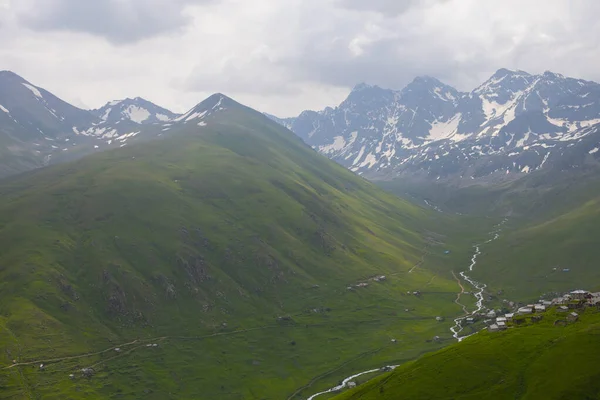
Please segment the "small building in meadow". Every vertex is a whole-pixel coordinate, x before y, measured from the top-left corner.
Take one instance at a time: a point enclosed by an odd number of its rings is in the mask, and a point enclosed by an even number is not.
[[[521,315],[530,314],[534,313],[533,312],[533,309],[530,307],[522,307],[518,309],[517,313]]]
[[[352,389],[356,387],[357,386],[356,382],[351,381],[347,383],[347,387],[350,389]]]
[[[571,322],[575,322],[578,321],[579,317],[579,314],[575,312],[573,312],[569,314],[568,313],[567,320]]]
[[[514,313],[508,313],[504,315],[506,316],[505,317],[507,321],[512,321],[514,317]]]
[[[499,330],[503,330],[507,329],[507,325],[506,322],[497,322],[497,325]]]
[[[493,324],[488,327],[488,331],[492,332],[496,332],[500,330],[499,326],[497,324]]]

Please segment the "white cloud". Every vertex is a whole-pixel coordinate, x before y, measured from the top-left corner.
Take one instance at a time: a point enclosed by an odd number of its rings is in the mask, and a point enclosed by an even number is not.
[[[308,108],[317,109],[340,102],[351,86],[362,81],[399,89],[418,75],[432,75],[463,90],[471,89],[502,67],[538,72],[548,70],[599,81],[600,27],[595,21],[600,5],[593,0],[507,0],[502,2],[463,0],[389,1],[359,2],[352,0],[215,0],[211,2],[187,0],[150,0],[155,7],[150,10],[139,9],[142,0],[104,0],[96,3],[95,16],[103,16],[107,21],[84,23],[90,16],[79,10],[80,19],[66,16],[65,11],[74,10],[67,0],[13,0],[8,10],[6,0],[0,0],[0,69],[11,69],[38,85],[47,88],[65,99],[98,107],[110,99],[140,96],[177,111],[184,111],[213,92],[223,92],[250,106],[282,116],[289,116]],[[29,6],[53,3],[60,6],[50,14],[34,13]]]

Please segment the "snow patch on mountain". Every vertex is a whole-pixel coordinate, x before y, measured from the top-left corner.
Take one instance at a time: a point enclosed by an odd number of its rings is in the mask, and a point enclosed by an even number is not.
[[[103,107],[97,110],[91,111],[103,121],[110,124],[115,124],[121,121],[130,121],[139,124],[145,124],[162,123],[167,122],[175,118],[175,114],[144,99],[137,97],[133,99],[115,100],[108,103]]]
[[[43,99],[43,97],[39,89],[34,86],[30,84],[26,83],[23,82],[22,85],[29,89],[37,98],[42,99]]]
[[[147,120],[152,114],[146,109],[135,105],[131,105],[125,109],[122,113],[124,115],[129,119],[135,122],[140,124]]]
[[[432,125],[429,135],[426,139],[431,141],[435,141],[444,139],[448,139],[452,137],[457,133],[458,127],[462,117],[462,113],[458,113],[449,120],[444,122],[440,122],[436,120]]]
[[[328,154],[334,152],[342,150],[346,147],[347,144],[343,136],[336,136],[333,143],[329,145],[321,146],[319,149],[320,152],[324,154]]]

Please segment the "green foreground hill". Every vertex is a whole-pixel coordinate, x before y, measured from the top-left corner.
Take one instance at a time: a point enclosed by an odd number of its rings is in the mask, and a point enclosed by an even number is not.
[[[590,309],[582,315],[579,321],[566,326],[553,324],[556,320],[565,321],[565,315],[549,311],[540,323],[496,333],[482,332],[459,343],[423,357],[417,361],[404,364],[393,372],[381,376],[335,398],[341,400],[454,399],[458,400],[477,399],[600,399],[600,366],[597,361],[600,350],[600,312]]]
[[[454,300],[459,289],[449,272],[453,262],[467,262],[468,254],[446,261],[442,255],[429,255],[432,244],[447,240],[433,231],[447,232],[452,221],[389,195],[311,150],[291,133],[265,117],[222,96],[213,96],[199,106],[211,111],[218,101],[222,108],[200,125],[193,123],[172,131],[168,138],[91,156],[82,160],[29,173],[0,183],[0,398],[30,398],[267,399],[302,398],[363,367],[379,367],[384,363],[405,361],[444,345],[430,340],[436,335],[448,336],[449,322],[436,322],[438,314],[449,320],[462,312]],[[450,238],[452,248],[467,237],[467,230]],[[387,278],[379,282],[371,279],[382,274]],[[421,296],[406,294],[418,290]]]

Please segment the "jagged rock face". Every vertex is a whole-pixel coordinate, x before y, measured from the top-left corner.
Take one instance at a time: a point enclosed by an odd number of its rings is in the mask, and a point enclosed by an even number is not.
[[[502,69],[470,93],[463,93],[431,77],[418,77],[400,92],[362,84],[356,86],[345,101],[335,108],[327,108],[321,112],[305,111],[296,118],[275,120],[289,128],[317,150],[359,174],[375,178],[392,178],[404,174],[418,174],[435,179],[513,179],[540,168],[555,166],[565,169],[588,163],[595,163],[599,146],[600,112],[600,84],[566,77],[550,72],[534,75],[525,72]]]

